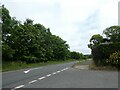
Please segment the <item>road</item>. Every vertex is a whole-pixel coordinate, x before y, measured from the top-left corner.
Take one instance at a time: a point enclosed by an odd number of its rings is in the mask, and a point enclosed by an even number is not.
[[[97,71],[86,69],[81,69],[81,70],[73,68],[71,67],[77,62],[69,62],[71,63],[67,63],[54,65],[43,66],[38,68],[25,69],[9,72],[2,73],[3,84],[2,85],[3,88],[10,88],[14,90],[18,89],[19,88],[118,88],[118,72],[116,71]],[[84,62],[83,63],[84,65]]]

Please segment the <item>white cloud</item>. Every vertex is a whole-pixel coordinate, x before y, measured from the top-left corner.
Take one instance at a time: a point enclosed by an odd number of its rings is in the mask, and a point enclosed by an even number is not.
[[[15,0],[7,1],[9,0],[5,0],[3,1],[2,1],[9,10],[11,14],[11,16],[15,16],[16,18],[20,20],[24,20],[27,18],[33,19],[35,23],[40,23],[44,25],[45,26],[50,28],[52,33],[58,35],[65,40],[66,40],[69,45],[71,50],[74,51],[78,51],[86,54],[91,52],[87,45],[89,42],[89,40],[93,34],[97,34],[98,33],[102,34],[102,32],[105,28],[110,26],[113,25],[117,25],[118,21],[118,9],[117,11],[118,5],[118,0],[28,0],[30,1],[26,0]]]

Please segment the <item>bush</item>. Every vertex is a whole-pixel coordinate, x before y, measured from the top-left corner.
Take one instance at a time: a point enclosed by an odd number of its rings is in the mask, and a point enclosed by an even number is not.
[[[120,65],[120,51],[118,51],[114,53],[110,55],[110,56],[108,60],[108,62],[109,64],[117,66]]]
[[[108,64],[107,61],[108,58],[109,60],[110,55],[114,53],[114,52],[119,50],[120,52],[120,42],[118,43],[113,43],[105,44],[101,44],[92,48],[92,56],[94,61],[96,65],[104,65]]]

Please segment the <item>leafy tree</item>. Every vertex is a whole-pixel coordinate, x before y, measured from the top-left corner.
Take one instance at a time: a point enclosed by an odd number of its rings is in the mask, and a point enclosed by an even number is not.
[[[69,52],[68,48],[69,48],[68,44],[65,43],[67,42],[63,40],[58,36],[53,35],[53,42],[52,40],[53,45],[52,48],[53,46],[53,51],[54,59],[59,60],[65,60],[68,56]]]
[[[120,42],[120,26],[112,26],[108,28],[107,28],[103,31],[103,35],[104,33],[108,39],[110,39],[111,42]]]
[[[83,54],[78,52],[73,51],[72,53],[71,51],[71,58],[74,59],[84,59],[85,58]]]
[[[65,41],[58,36],[54,35],[52,35],[49,28],[45,28],[43,25],[39,24],[33,24],[33,20],[29,19],[25,19],[27,20],[22,24],[21,25],[20,21],[16,20],[16,18],[9,15],[9,11],[3,6],[2,7],[2,21],[3,35],[2,41],[3,59],[7,61],[11,61],[12,60],[16,61],[20,61],[28,63],[45,62],[52,60],[66,60],[69,56],[70,51],[68,50],[69,48],[68,44],[66,44],[66,41]]]
[[[92,36],[90,40],[90,44],[88,44],[88,47],[91,48],[96,45],[98,45],[102,42],[103,38],[100,34],[96,34]]]

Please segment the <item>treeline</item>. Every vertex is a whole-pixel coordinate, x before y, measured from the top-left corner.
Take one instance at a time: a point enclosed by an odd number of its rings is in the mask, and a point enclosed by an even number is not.
[[[117,66],[117,68],[120,64],[120,26],[113,26],[106,28],[103,32],[103,33],[106,37],[105,39],[102,35],[98,34],[93,35],[90,40],[90,44],[88,44],[88,47],[91,48],[92,52],[92,56],[94,61],[96,65],[108,65]]]
[[[49,28],[47,28],[42,25],[38,23],[37,24],[33,24],[33,20],[29,19],[26,19],[26,20],[23,24],[15,18],[10,16],[9,12],[3,5],[2,7],[2,27],[2,57],[3,61],[20,61],[28,63],[44,62],[56,60],[64,60],[68,59],[72,57],[73,58],[72,54],[70,53],[73,53],[69,51],[69,45],[65,43],[67,42],[65,41],[58,36],[52,34]],[[83,58],[83,56],[79,56],[81,57],[77,57],[77,59]],[[80,53],[79,55],[81,55]]]

